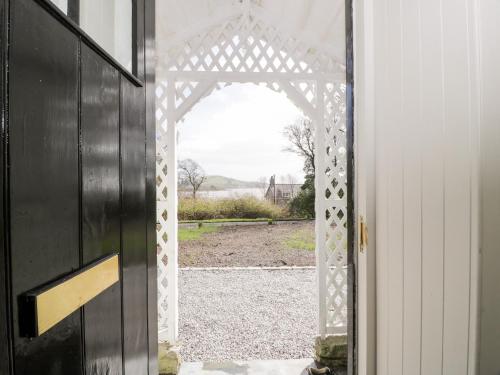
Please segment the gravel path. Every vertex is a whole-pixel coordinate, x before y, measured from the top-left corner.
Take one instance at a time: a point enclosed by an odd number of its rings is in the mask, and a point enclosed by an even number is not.
[[[181,355],[184,361],[206,361],[307,358],[312,357],[314,337],[317,331],[317,306],[315,286],[315,271],[311,269],[279,270],[179,270],[179,290]]]

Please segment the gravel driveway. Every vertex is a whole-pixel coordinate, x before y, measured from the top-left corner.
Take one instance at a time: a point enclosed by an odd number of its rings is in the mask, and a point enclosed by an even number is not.
[[[187,270],[180,269],[179,274],[179,294],[180,322],[179,333],[182,344],[181,355],[184,361],[212,361],[237,360],[310,358],[313,354],[313,344],[317,329],[317,306],[315,282],[315,271],[310,269],[276,270],[235,269]]]
[[[219,226],[217,232],[204,234],[201,239],[190,241],[179,241],[179,263],[181,267],[250,267],[311,266],[315,266],[314,237],[314,222],[309,221],[276,224],[272,225],[263,224],[253,225],[229,225]],[[312,241],[313,249],[307,250],[301,247],[304,241],[308,243]],[[294,244],[299,248],[293,248]]]

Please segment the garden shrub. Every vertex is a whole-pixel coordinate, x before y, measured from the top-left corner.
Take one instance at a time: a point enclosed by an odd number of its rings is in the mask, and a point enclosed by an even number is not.
[[[178,220],[200,220],[223,219],[256,219],[260,218],[271,219],[275,219],[284,218],[289,216],[287,208],[275,205],[268,201],[249,196],[236,198],[214,199],[199,198],[195,199],[183,197],[179,199],[178,216]]]
[[[311,219],[315,217],[315,194],[314,179],[314,175],[307,175],[304,183],[301,188],[301,191],[297,195],[289,204],[289,209],[292,215],[299,217],[303,217]]]

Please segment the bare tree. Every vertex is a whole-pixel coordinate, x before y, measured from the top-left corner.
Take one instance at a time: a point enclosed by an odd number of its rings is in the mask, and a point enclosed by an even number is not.
[[[285,127],[283,134],[290,141],[290,146],[285,148],[284,151],[291,152],[303,157],[304,159],[304,172],[309,175],[314,175],[315,169],[315,156],[314,133],[312,122],[310,120],[303,118],[298,118],[296,122]]]
[[[178,162],[178,166],[179,174],[179,183],[182,185],[191,185],[192,191],[193,199],[196,199],[196,193],[200,188],[202,184],[207,180],[205,172],[201,166],[195,161],[191,159],[185,159]]]

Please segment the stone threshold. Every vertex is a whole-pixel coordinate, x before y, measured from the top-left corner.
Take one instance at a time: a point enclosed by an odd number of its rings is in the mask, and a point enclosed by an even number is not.
[[[289,360],[262,360],[240,361],[231,361],[215,363],[216,362],[194,362],[182,363],[180,368],[179,375],[307,375],[307,368],[315,365],[313,359],[291,359]]]

